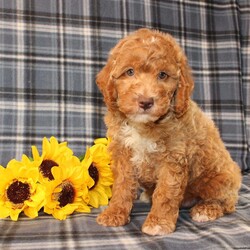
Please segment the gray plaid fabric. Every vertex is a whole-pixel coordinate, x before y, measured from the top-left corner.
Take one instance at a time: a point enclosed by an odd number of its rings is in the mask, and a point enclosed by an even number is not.
[[[95,138],[105,136],[106,130],[102,119],[105,112],[102,97],[95,84],[95,75],[104,65],[110,49],[125,35],[141,27],[155,28],[173,35],[184,49],[189,59],[195,81],[194,98],[203,110],[216,122],[224,141],[232,156],[239,164],[242,170],[250,170],[250,4],[249,0],[170,0],[7,0],[0,0],[0,163],[5,166],[12,157],[20,160],[22,153],[30,154],[30,145],[41,146],[42,137],[56,136],[60,141],[66,140],[77,156],[83,154],[87,145],[91,145]],[[149,209],[148,205],[137,202],[134,207],[130,224],[124,227],[108,228],[98,226],[95,221],[98,210],[89,215],[74,214],[65,221],[57,221],[43,214],[33,221],[23,217],[17,222],[13,222],[8,219],[0,220],[0,249],[91,249],[249,249],[250,245],[250,201],[249,190],[250,176],[246,175],[242,186],[236,213],[224,217],[216,221],[202,224],[192,222],[186,209],[181,210],[176,232],[166,237],[150,237],[141,233],[140,229]]]
[[[95,74],[103,67],[109,51],[121,37],[141,27],[155,28],[172,34],[185,50],[192,68],[196,84],[194,98],[205,112],[215,120],[223,139],[232,156],[239,164],[243,170],[250,169],[249,145],[250,141],[250,90],[249,86],[250,74],[249,50],[250,42],[250,9],[248,0],[191,1],[121,0],[85,0],[81,1],[59,0],[0,0],[0,113],[0,163],[4,165],[12,158],[20,159],[22,153],[29,154],[31,144],[41,146],[41,138],[53,135],[61,141],[66,139],[76,155],[83,154],[87,145],[91,145],[95,138],[105,136],[106,130],[102,120],[105,109],[102,101],[102,97],[95,84]]]
[[[149,204],[145,204],[137,202],[133,209],[130,223],[124,227],[110,228],[99,226],[95,221],[97,215],[100,211],[100,209],[94,211],[90,214],[76,214],[72,215],[64,221],[58,221],[47,215],[43,214],[35,220],[31,220],[23,217],[17,222],[13,222],[8,220],[0,220],[0,249],[22,250],[33,249],[31,250],[40,249],[52,250],[59,249],[93,249],[128,250],[141,249],[154,250],[171,249],[178,250],[213,250],[250,249],[250,189],[249,185],[250,181],[250,175],[244,177],[242,188],[240,194],[239,204],[237,206],[237,212],[226,216],[212,222],[202,223],[195,222],[190,218],[188,209],[181,209],[179,218],[177,222],[177,227],[175,232],[167,236],[160,236],[154,237],[145,235],[141,231],[141,227],[150,208]]]

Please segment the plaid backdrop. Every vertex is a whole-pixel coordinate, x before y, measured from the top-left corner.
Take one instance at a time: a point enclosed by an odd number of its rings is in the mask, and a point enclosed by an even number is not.
[[[60,141],[67,140],[77,156],[84,153],[86,146],[91,144],[95,138],[105,136],[106,130],[102,119],[105,111],[101,95],[95,84],[95,75],[104,65],[110,49],[125,35],[141,27],[155,28],[172,34],[184,49],[189,59],[196,85],[193,97],[204,111],[216,122],[224,141],[232,156],[240,165],[242,169],[250,169],[249,145],[250,141],[250,7],[249,0],[186,0],[165,1],[156,0],[15,0],[0,0],[0,163],[4,165],[12,158],[20,159],[23,153],[30,154],[30,146],[34,144],[40,147],[43,136],[56,136]]]

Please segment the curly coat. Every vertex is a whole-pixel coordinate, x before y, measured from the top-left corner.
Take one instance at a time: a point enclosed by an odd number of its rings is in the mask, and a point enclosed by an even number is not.
[[[129,222],[131,209],[139,186],[145,189],[143,197],[152,197],[152,207],[142,227],[143,232],[150,235],[164,235],[173,232],[175,228],[180,206],[185,205],[192,206],[191,213],[192,219],[199,222],[214,220],[228,213],[234,213],[241,181],[240,169],[231,158],[222,141],[218,131],[214,124],[190,98],[194,85],[187,59],[182,50],[171,36],[157,31],[146,29],[140,29],[121,40],[112,50],[108,59],[107,63],[97,76],[97,83],[102,93],[108,110],[105,119],[108,130],[107,135],[112,141],[109,148],[113,161],[112,168],[115,179],[113,187],[113,195],[109,205],[97,218],[97,222],[105,226],[120,226]]]

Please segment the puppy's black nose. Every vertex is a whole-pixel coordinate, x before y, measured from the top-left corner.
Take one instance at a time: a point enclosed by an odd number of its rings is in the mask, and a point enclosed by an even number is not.
[[[149,109],[154,105],[154,101],[153,98],[139,97],[138,104],[139,102],[139,107],[145,110]]]

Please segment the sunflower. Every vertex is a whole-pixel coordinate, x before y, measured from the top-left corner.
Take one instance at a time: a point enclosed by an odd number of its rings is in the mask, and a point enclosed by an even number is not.
[[[90,208],[87,204],[89,200],[88,191],[89,187],[93,186],[94,182],[90,177],[88,171],[81,166],[80,161],[77,157],[73,157],[74,161],[64,161],[60,166],[51,168],[51,172],[53,176],[53,180],[44,183],[46,190],[46,195],[45,199],[44,212],[48,214],[52,214],[54,218],[61,220],[66,219],[67,215],[71,215],[74,211],[81,212],[90,212]]]
[[[5,218],[9,216],[12,220],[16,221],[18,218],[20,213],[23,211],[25,215],[31,218],[34,218],[38,216],[38,211],[42,208],[44,200],[45,195],[44,188],[38,183],[37,183],[39,175],[35,161],[30,161],[27,156],[23,155],[21,162],[16,160],[11,160],[8,164],[6,168],[0,167],[0,218]]]
[[[111,189],[113,182],[113,176],[110,167],[111,162],[111,158],[107,150],[107,147],[109,143],[109,139],[104,138],[100,138],[95,140],[93,146],[87,149],[84,159],[82,161],[82,165],[87,168],[90,176],[94,181],[94,185],[89,189],[89,205],[96,208],[102,205],[107,205],[110,198],[112,194]]]
[[[33,146],[32,147],[32,153],[34,161],[38,161],[39,163],[39,181],[42,183],[49,180],[50,181],[54,179],[54,178],[51,172],[52,167],[57,166],[59,166],[62,162],[66,160],[66,161],[73,156],[73,151],[67,146],[67,142],[58,143],[58,142],[55,137],[51,137],[49,141],[46,137],[43,138],[42,147],[42,154],[40,157],[37,147]]]

